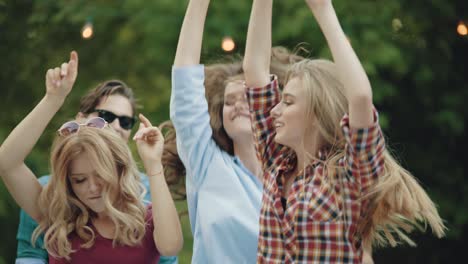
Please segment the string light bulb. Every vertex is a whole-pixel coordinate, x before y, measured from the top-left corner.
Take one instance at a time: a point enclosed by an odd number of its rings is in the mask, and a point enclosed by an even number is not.
[[[394,32],[398,32],[403,26],[402,21],[398,18],[394,18],[392,21],[392,27],[394,31]]]
[[[457,31],[459,35],[463,36],[467,36],[468,34],[468,29],[466,24],[462,21],[460,21],[457,27]]]
[[[234,50],[235,48],[235,43],[231,36],[227,36],[222,39],[222,43],[221,45],[222,49],[226,52],[230,52]]]
[[[93,35],[94,31],[92,22],[88,22],[90,21],[86,22],[81,31],[81,36],[82,34],[83,39],[90,39]]]

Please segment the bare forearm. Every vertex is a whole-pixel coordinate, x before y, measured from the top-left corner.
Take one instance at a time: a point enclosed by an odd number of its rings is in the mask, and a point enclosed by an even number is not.
[[[17,126],[10,134],[0,148],[0,173],[5,185],[18,204],[22,208],[32,217],[37,221],[40,217],[37,206],[38,197],[43,189],[31,171],[24,163],[25,158],[29,154],[49,122],[61,106],[64,100],[62,97],[57,97],[46,95],[34,109]]]
[[[163,168],[161,164],[156,164],[147,170],[148,173],[153,173],[153,175],[148,174],[149,176],[152,202],[153,218],[155,228],[154,231],[154,239],[158,249],[162,255],[168,256],[177,255],[183,245],[183,237],[178,214],[170,192],[164,177]]]
[[[3,181],[9,192],[20,207],[37,222],[39,221],[41,216],[39,211],[38,202],[40,194],[43,188],[40,184],[36,177],[27,166],[23,162],[23,164],[14,168],[10,170],[6,173],[2,175]]]
[[[269,74],[272,40],[271,42],[272,0],[254,0],[253,2],[248,31],[247,36],[246,48],[243,66],[245,74],[245,79],[247,86],[256,87],[263,87],[269,83]]]
[[[174,66],[185,66],[199,64],[202,44],[202,39],[206,15],[210,0],[190,0],[189,4],[186,11],[179,38],[174,64]]]
[[[164,172],[161,160],[163,154],[164,144],[164,139],[160,130],[156,127],[152,126],[151,122],[142,114],[139,114],[140,126],[134,137],[137,143],[137,149],[145,167],[146,172],[149,178],[152,206],[152,212],[154,228],[153,237],[157,248],[161,254],[165,256],[172,255],[176,255],[182,247],[183,241],[182,233],[180,223],[176,209],[168,187],[164,177]]]
[[[29,154],[50,121],[59,109],[63,103],[64,99],[62,98],[46,95],[39,103],[16,127],[9,135],[0,148],[0,171],[4,174],[10,170],[18,167],[23,164],[26,157]]]
[[[41,186],[32,172],[23,162],[35,144],[52,118],[61,107],[65,99],[71,90],[76,79],[78,70],[78,55],[75,51],[71,51],[69,63],[62,63],[61,67],[49,69],[46,74],[46,95],[32,111],[19,124],[10,134],[0,148],[0,175],[11,194],[22,208],[32,217],[37,221],[40,217],[37,205],[38,198],[42,190]]]
[[[349,103],[350,120],[351,126],[358,127],[366,127],[372,123],[372,92],[370,82],[356,54],[341,27],[333,7],[331,3],[311,10],[312,11],[324,34],[329,46],[338,71],[339,77],[345,88],[345,92]]]

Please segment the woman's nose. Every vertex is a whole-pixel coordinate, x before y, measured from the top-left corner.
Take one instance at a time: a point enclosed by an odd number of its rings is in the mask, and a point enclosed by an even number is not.
[[[270,112],[272,117],[275,118],[279,117],[281,113],[281,103],[278,103],[277,105],[272,108],[271,112]]]
[[[235,105],[236,110],[243,110],[248,108],[248,106],[247,101],[242,99],[243,100],[236,100]]]
[[[100,190],[101,186],[101,184],[99,180],[93,177],[92,177],[89,179],[90,185],[89,187],[91,191],[95,192]]]

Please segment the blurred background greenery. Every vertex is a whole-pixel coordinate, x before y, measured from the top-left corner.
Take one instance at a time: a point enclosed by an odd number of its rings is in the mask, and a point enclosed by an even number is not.
[[[468,232],[468,182],[465,178],[468,162],[465,150],[468,145],[465,135],[468,110],[465,104],[468,97],[468,74],[466,64],[468,57],[468,38],[465,31],[468,20],[468,0],[395,1],[371,0],[353,1],[335,0],[334,4],[348,37],[360,57],[373,85],[375,103],[380,112],[382,125],[389,140],[389,145],[399,156],[404,166],[417,177],[436,203],[449,228],[448,237],[438,240],[428,234],[414,234],[419,247],[413,248],[403,246],[392,249],[377,249],[374,254],[376,263],[451,263],[464,258]],[[80,95],[101,81],[112,78],[122,79],[133,87],[140,100],[141,110],[156,124],[168,119],[171,67],[187,0],[96,0],[92,1],[78,0],[0,0],[0,143],[14,127],[44,95],[44,76],[47,69],[58,65],[68,58],[69,51],[77,50],[81,59],[77,83],[66,104],[54,119],[26,161],[37,175],[47,174],[49,152],[54,131],[62,123],[75,115]],[[228,54],[243,54],[251,1],[229,0],[213,0],[208,13],[202,56],[203,63],[215,61]],[[312,57],[331,57],[324,38],[303,0],[284,0],[274,2],[273,44],[295,49],[300,42],[309,50]],[[0,218],[2,238],[0,242],[0,264],[14,262],[16,250],[16,235],[19,208],[0,182]],[[192,242],[188,218],[185,214],[182,218],[186,243],[180,255],[180,263],[190,263]],[[231,37],[235,44],[234,51],[226,52],[220,48],[224,37]],[[92,26],[92,36],[87,39],[82,36],[85,25]],[[186,210],[186,202],[178,202],[179,211]]]

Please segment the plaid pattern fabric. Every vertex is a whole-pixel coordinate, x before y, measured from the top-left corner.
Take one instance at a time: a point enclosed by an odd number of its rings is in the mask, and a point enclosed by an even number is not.
[[[371,127],[362,129],[353,129],[349,127],[349,119],[346,114],[341,122],[346,142],[344,156],[338,160],[334,170],[327,170],[324,165],[328,152],[322,149],[317,156],[321,159],[306,167],[295,179],[288,194],[286,211],[281,204],[284,182],[283,175],[293,171],[296,164],[295,154],[289,149],[274,142],[275,132],[270,111],[281,99],[277,78],[273,77],[271,83],[264,87],[247,89],[253,128],[256,139],[256,148],[264,170],[264,188],[260,220],[260,230],[257,257],[257,263],[362,263],[362,250],[360,236],[357,232],[357,223],[366,212],[368,200],[361,198],[368,188],[374,184],[383,171],[383,153],[385,149],[385,142],[379,125],[377,113],[374,109],[374,123]]]

